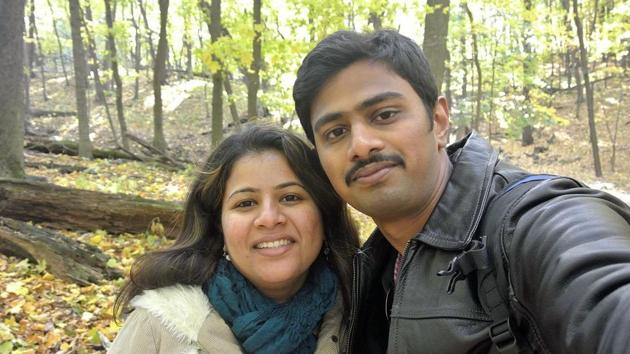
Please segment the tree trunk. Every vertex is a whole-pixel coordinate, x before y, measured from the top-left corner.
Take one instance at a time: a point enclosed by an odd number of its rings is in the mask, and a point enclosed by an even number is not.
[[[70,8],[70,19],[72,36],[74,69],[75,73],[75,92],[77,108],[77,112],[79,131],[79,155],[83,157],[92,158],[92,146],[89,134],[89,114],[87,104],[87,65],[81,33],[81,12],[79,0],[69,0]]]
[[[94,39],[85,20],[82,17],[82,25],[85,30],[88,47],[88,54],[92,63],[90,66],[93,73],[96,92],[96,97],[95,102],[103,103],[114,141],[118,142],[118,137],[107,100],[104,93],[104,88],[100,78],[98,67],[98,59],[96,55],[95,48]],[[91,12],[89,6],[86,10],[86,18]]]
[[[152,63],[155,63],[156,57],[156,55],[152,39],[152,35],[153,31],[150,28],[148,22],[146,11],[143,3],[142,0],[138,0],[139,7],[141,14],[143,20],[145,25],[147,40],[149,44]]]
[[[376,12],[371,12],[369,15],[368,24],[372,24],[373,26],[374,31],[377,31],[382,30],[382,14],[374,13]]]
[[[109,54],[111,58],[111,65],[113,74],[113,78],[116,86],[116,104],[118,121],[119,125],[122,144],[125,149],[129,149],[129,143],[126,135],[127,133],[127,127],[124,115],[123,100],[123,86],[118,67],[118,61],[117,50],[113,32],[113,18],[111,8],[111,0],[105,0],[106,20],[108,27],[108,34],[107,36],[110,50]]]
[[[154,116],[154,124],[153,145],[165,152],[167,149],[167,145],[164,134],[163,123],[163,115],[161,89],[161,79],[164,75],[166,62],[167,49],[168,47],[166,30],[167,30],[169,0],[159,0],[160,14],[160,33],[157,54],[155,58],[153,79],[154,99],[154,106],[153,110]]]
[[[225,90],[228,96],[229,109],[234,123],[235,125],[239,125],[240,121],[239,122],[239,117],[236,105],[234,101],[233,91],[231,85],[231,79],[229,75],[225,76],[227,77],[223,77]]]
[[[85,18],[81,16],[82,25],[85,30],[88,50],[88,55],[90,59],[89,67],[92,72],[94,79],[94,83],[96,94],[95,103],[100,104],[106,104],[106,109],[109,113],[109,109],[107,106],[105,92],[104,94],[105,89],[104,85],[100,78],[99,71],[99,61],[96,52],[96,46],[94,37],[91,35],[89,25],[88,27],[87,21],[93,21],[90,4],[88,1],[85,11]],[[108,116],[111,120],[111,117],[108,112]]]
[[[187,77],[189,80],[193,79],[193,73],[192,50],[192,37],[190,33],[190,28],[187,28],[185,33],[184,36],[184,45],[186,52],[186,71]]]
[[[179,203],[151,200],[139,197],[121,194],[111,194],[63,187],[47,183],[27,181],[12,179],[0,179],[0,215],[6,217],[23,221],[32,221],[56,229],[67,229],[83,231],[92,231],[100,229],[114,234],[127,233],[139,233],[146,232],[154,222],[160,222],[164,227],[166,235],[174,238],[176,234],[176,224],[182,209]]]
[[[141,53],[141,49],[140,32],[139,27],[136,21],[134,10],[133,10],[135,6],[131,5],[131,18],[132,24],[134,28],[134,33],[135,49],[133,54],[134,68],[136,75],[134,85],[134,95],[133,99],[136,100],[139,98],[139,81],[140,75]]]
[[[533,109],[530,100],[530,96],[529,94],[531,86],[529,81],[534,75],[533,70],[534,68],[532,50],[530,42],[530,38],[532,37],[531,25],[531,21],[527,19],[529,15],[528,14],[523,22],[523,46],[525,54],[525,59],[523,62],[523,74],[524,78],[523,87],[523,94],[525,98],[524,105],[527,115],[523,124],[521,146],[527,146],[534,143],[533,132],[533,128],[531,119],[533,118]],[[524,0],[525,10],[529,13],[532,9],[532,0]]]
[[[488,140],[491,141],[493,134],[493,127],[495,131],[498,130],[494,126],[495,119],[494,112],[495,107],[494,104],[495,84],[496,64],[497,52],[497,48],[499,44],[499,40],[495,32],[495,41],[493,44],[493,51],[491,69],[491,78],[490,83],[491,81],[490,94],[490,104],[488,120]]]
[[[33,30],[33,34],[37,51],[39,55],[39,59],[35,61],[38,63],[40,71],[41,78],[42,82],[42,93],[44,101],[48,101],[46,82],[44,55],[42,49],[41,43],[39,37],[35,19],[35,7],[34,0],[31,0],[31,21],[32,21],[31,25]]]
[[[219,65],[219,69],[212,73],[213,90],[212,93],[212,118],[211,129],[212,129],[211,140],[212,146],[216,146],[222,139],[223,133],[223,79],[222,64],[218,58],[213,55],[211,59]],[[214,43],[222,36],[221,15],[221,0],[212,0],[210,5],[204,0],[200,0],[199,5],[206,18],[207,23],[211,37],[211,41]]]
[[[475,115],[472,126],[473,126],[473,129],[478,130],[480,125],[481,119],[481,106],[482,86],[483,82],[482,77],[482,73],[479,59],[478,50],[477,34],[475,29],[473,17],[472,13],[469,8],[467,3],[465,3],[464,7],[469,19],[471,28],[471,34],[473,42],[473,61],[476,69],[477,75],[477,84],[475,110]]]
[[[448,54],[447,45],[450,0],[428,0],[428,5],[430,9],[425,16],[425,20],[423,45],[423,49],[435,78],[435,82],[439,93],[440,92],[443,80],[445,67],[445,62]]]
[[[588,64],[588,56],[584,41],[584,36],[582,24],[578,11],[578,5],[577,0],[572,0],[574,15],[574,20],[576,25],[577,35],[579,41],[580,53],[580,66],[582,73],[586,94],[589,130],[589,135],[592,148],[595,175],[599,177],[603,176],[602,172],[598,144],[598,140],[595,123],[594,102],[594,97],[593,88],[590,82]]]
[[[53,15],[53,26],[55,37],[57,42],[58,50],[58,54],[65,80],[66,86],[70,86],[67,73],[65,66],[65,62],[63,58],[63,49],[59,35],[57,27],[57,22],[55,17]],[[51,3],[50,0],[47,0],[51,15],[52,14],[54,14],[54,11]]]
[[[25,108],[23,82],[24,84],[24,38],[23,40],[25,0],[0,1],[0,143],[0,176],[4,177],[19,178],[24,178],[23,144],[24,138],[24,120]]]
[[[6,218],[0,216],[0,253],[21,258],[29,259],[34,262],[40,262],[45,261],[47,271],[61,279],[82,285],[88,285],[92,283],[99,283],[105,279],[110,280],[122,277],[122,272],[115,268],[108,267],[107,263],[110,257],[102,252],[99,248],[67,237],[58,232],[36,227],[27,223]]]
[[[257,96],[260,86],[260,70],[262,66],[261,35],[261,28],[262,24],[261,19],[261,0],[253,0],[253,20],[254,36],[252,45],[253,59],[251,66],[251,72],[247,81],[247,86],[248,118],[250,119],[257,116]]]

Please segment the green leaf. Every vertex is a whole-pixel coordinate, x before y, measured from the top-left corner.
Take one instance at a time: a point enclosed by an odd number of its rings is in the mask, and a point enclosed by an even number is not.
[[[12,341],[6,341],[0,344],[0,354],[7,354],[11,353],[13,349],[13,345]]]

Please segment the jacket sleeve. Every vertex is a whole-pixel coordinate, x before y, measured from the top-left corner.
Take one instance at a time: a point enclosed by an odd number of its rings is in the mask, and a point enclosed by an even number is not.
[[[146,310],[140,309],[135,309],[127,318],[123,326],[109,349],[108,354],[138,353],[142,352],[147,354],[158,353],[159,343],[160,338],[157,335],[153,325],[153,318]]]
[[[504,238],[504,247],[509,250],[510,281],[520,309],[534,326],[534,334],[551,353],[630,353],[630,209],[617,199],[603,192],[584,188],[567,179],[549,181],[531,190],[519,204],[520,218],[511,226],[510,237]]]

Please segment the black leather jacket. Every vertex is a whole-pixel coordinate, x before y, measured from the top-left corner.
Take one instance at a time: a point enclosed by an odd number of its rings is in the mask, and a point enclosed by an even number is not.
[[[483,219],[488,202],[505,187],[510,177],[524,172],[497,159],[497,154],[485,141],[473,134],[447,148],[454,169],[445,191],[424,229],[407,244],[398,281],[394,287],[391,277],[396,252],[377,229],[354,258],[353,303],[348,328],[342,348],[343,353],[489,353],[497,351],[488,335],[488,327],[492,322],[479,303],[474,276],[458,282],[453,294],[447,294],[448,277],[437,277],[437,272],[446,268],[450,260],[468,246],[482,223],[499,221]],[[557,353],[630,353],[630,208],[606,193],[582,187],[579,183],[567,183],[567,179],[545,181],[518,203],[518,219],[510,226],[508,258],[513,305],[518,306],[529,322],[528,332],[538,340],[534,351]]]

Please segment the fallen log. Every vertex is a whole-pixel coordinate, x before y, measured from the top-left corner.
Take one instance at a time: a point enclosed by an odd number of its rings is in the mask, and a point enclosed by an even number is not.
[[[110,258],[96,247],[65,236],[55,231],[36,227],[27,223],[6,218],[0,217],[0,253],[21,258],[26,258],[36,262],[45,261],[46,269],[52,274],[61,279],[71,281],[80,285],[88,285],[92,283],[99,283],[105,279],[109,280],[121,277],[123,272],[115,268],[108,267],[107,263]]]
[[[125,135],[131,140],[147,150],[150,154],[154,155],[158,155],[161,160],[168,164],[172,166],[180,169],[184,169],[185,167],[181,162],[191,162],[189,161],[182,161],[180,162],[168,155],[166,152],[160,150],[144,140],[132,134],[128,133]]]
[[[24,148],[30,150],[45,153],[63,154],[73,156],[78,156],[78,143],[71,141],[64,140],[58,141],[54,141],[49,139],[33,137],[32,135],[25,138],[25,144]],[[108,159],[138,160],[138,158],[123,151],[108,149],[93,149],[92,153],[95,158]]]
[[[73,111],[66,111],[48,110],[32,109],[28,112],[30,116],[35,118],[42,117],[57,117],[72,116],[76,116],[77,113]]]
[[[50,162],[39,162],[41,163],[34,162],[30,162],[26,161],[25,166],[27,167],[39,169],[45,168],[50,169],[57,169],[62,174],[66,174],[75,172],[79,172],[83,171],[87,169],[87,167],[81,166],[75,166],[59,164],[54,163]]]
[[[164,227],[166,237],[176,237],[176,224],[182,209],[179,203],[152,200],[121,194],[112,194],[68,188],[42,182],[2,178],[0,182],[0,216],[23,221],[32,221],[52,228],[90,231],[101,229],[113,234],[128,233],[141,233],[147,231],[153,222],[159,221]]]

